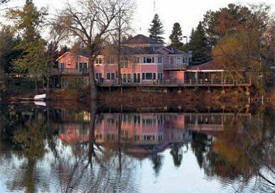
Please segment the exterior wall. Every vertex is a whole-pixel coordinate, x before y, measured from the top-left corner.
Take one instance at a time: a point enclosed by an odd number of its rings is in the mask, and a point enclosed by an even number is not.
[[[64,65],[64,68],[72,69],[76,69],[77,67],[77,63],[87,63],[88,65],[88,58],[81,56],[76,56],[69,52],[65,53],[62,58],[61,56],[59,60],[58,59],[59,64],[58,67],[61,68],[61,63],[65,64]]]
[[[184,71],[170,71],[165,68],[170,67],[176,68],[174,66],[181,65],[187,65],[183,63],[179,64],[178,65],[176,57],[186,57],[186,55],[170,55],[164,50],[160,53],[164,54],[144,55],[133,55],[129,57],[127,67],[122,66],[121,71],[122,78],[123,82],[129,84],[131,83],[147,85],[155,84],[164,80],[172,81],[176,81],[178,83],[184,83]],[[97,57],[102,59],[100,64],[95,62],[94,66],[94,70],[95,76],[98,81],[107,85],[111,85],[117,82],[117,64],[107,64],[107,61],[104,60],[104,56],[101,55]],[[83,56],[75,56],[68,52],[59,58],[59,70],[63,68],[68,69],[73,69],[68,72],[77,72],[73,75],[83,76],[83,74],[77,74],[79,70],[79,63],[88,63],[88,58]],[[143,57],[154,57],[154,63],[143,63]],[[142,73],[152,73],[153,78],[145,79],[142,78],[147,76]],[[134,75],[139,76],[141,80],[134,82],[134,81]],[[139,57],[139,63],[134,63],[134,57]],[[170,64],[170,57],[174,57],[174,64]],[[108,72],[112,74],[112,78],[107,79]],[[162,57],[162,63],[158,63],[158,57]],[[61,84],[65,87],[68,83]],[[65,80],[62,75],[61,80]],[[64,66],[60,67],[63,62]],[[84,76],[88,76],[87,72]],[[89,83],[88,82],[85,78],[85,82]]]
[[[185,82],[185,71],[169,71],[165,73],[165,80],[168,82],[183,83]]]

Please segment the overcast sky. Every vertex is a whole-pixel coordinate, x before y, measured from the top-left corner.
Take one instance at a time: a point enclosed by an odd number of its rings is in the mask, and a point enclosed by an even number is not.
[[[167,40],[171,32],[173,24],[178,21],[182,27],[183,35],[189,36],[192,29],[196,27],[198,23],[203,17],[207,10],[216,10],[222,7],[226,6],[230,3],[240,3],[246,5],[253,3],[259,4],[264,2],[268,5],[272,5],[272,12],[275,12],[275,0],[210,0],[151,0],[136,0],[137,9],[136,9],[132,26],[135,34],[141,33],[147,35],[148,35],[148,29],[151,22],[155,13],[158,13],[163,24],[165,28],[165,36]],[[43,6],[47,6],[52,14],[58,9],[61,9],[66,1],[73,2],[76,0],[34,0],[34,3],[39,7]],[[16,3],[16,5],[23,5],[26,0],[14,0]]]

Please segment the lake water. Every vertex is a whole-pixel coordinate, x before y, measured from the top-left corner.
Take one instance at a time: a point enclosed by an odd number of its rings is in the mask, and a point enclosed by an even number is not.
[[[97,110],[97,113],[91,115],[87,109],[74,108],[69,105],[65,107],[61,105],[49,105],[41,104],[4,104],[0,106],[0,192],[31,193],[37,192],[64,193],[115,193],[119,192],[140,193],[242,193],[275,192],[275,150],[274,127],[275,123],[274,110],[266,108],[258,110],[242,112],[213,111],[209,110],[205,111],[197,110],[186,112],[177,111],[169,112],[154,110],[138,111]]]

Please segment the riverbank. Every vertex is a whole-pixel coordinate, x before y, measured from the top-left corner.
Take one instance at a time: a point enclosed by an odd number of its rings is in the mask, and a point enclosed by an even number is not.
[[[118,109],[122,106],[127,109],[150,108],[155,108],[166,109],[170,107],[187,110],[202,107],[214,109],[238,109],[242,110],[247,108],[252,105],[256,101],[250,93],[240,88],[230,89],[200,89],[189,89],[159,90],[137,89],[126,89],[122,90],[118,89],[110,91],[109,89],[99,91],[99,97],[98,104],[103,108],[109,108]],[[81,90],[71,89],[56,89],[49,92],[48,100],[59,105],[74,106],[73,104],[87,106],[90,102],[88,89]],[[18,102],[24,98],[33,98],[36,92],[22,92],[20,93],[15,91],[6,96],[6,100],[9,102]],[[268,102],[274,106],[275,102],[275,89],[271,89],[269,93],[265,96],[270,99]]]

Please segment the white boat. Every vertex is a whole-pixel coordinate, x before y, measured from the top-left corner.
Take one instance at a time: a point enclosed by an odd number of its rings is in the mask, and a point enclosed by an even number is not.
[[[34,96],[34,100],[39,100],[40,101],[46,99],[46,94],[42,94],[40,95],[36,95]]]
[[[34,101],[34,104],[37,106],[41,106],[46,107],[46,103],[42,101]]]

